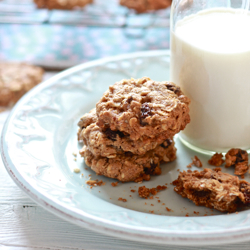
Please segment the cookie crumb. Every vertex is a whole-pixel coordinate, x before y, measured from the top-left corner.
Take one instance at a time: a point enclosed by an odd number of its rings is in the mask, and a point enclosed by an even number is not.
[[[166,206],[166,210],[169,212],[173,212],[173,210],[167,207]]]
[[[202,163],[198,157],[197,156],[193,156],[195,157],[193,158],[191,163],[186,166],[188,168],[192,168],[190,167],[195,166],[201,168],[202,167]]]
[[[159,185],[155,188],[150,188],[152,189],[147,188],[144,186],[138,188],[138,193],[141,198],[146,198],[150,196],[150,194],[155,195],[160,191],[167,189],[167,187],[163,185],[161,185],[163,186]],[[151,198],[152,196],[149,198],[152,199],[154,198]]]
[[[77,157],[77,153],[75,151],[71,154],[76,157]]]
[[[105,185],[105,181],[104,183],[101,179],[100,181],[96,180],[87,180],[86,183],[87,185],[94,186],[98,186]]]
[[[167,186],[163,185],[161,185],[163,186],[159,185],[156,187],[157,191],[161,191],[167,189]]]
[[[120,197],[119,199],[118,197],[118,201],[127,202],[127,199],[124,199]]]
[[[80,173],[81,172],[79,168],[74,168],[74,170],[72,170],[76,173]]]
[[[157,194],[157,190],[155,188],[151,188],[153,189],[150,189],[150,193],[153,195],[156,195]]]
[[[133,189],[129,190],[134,193],[135,192],[137,191]]]
[[[198,157],[196,156],[194,156],[193,161],[194,162],[192,162],[194,166],[201,168],[202,167],[202,163]]]
[[[114,187],[116,187],[118,184],[118,182],[113,182],[110,184]]]
[[[222,159],[223,157],[222,153],[215,153],[208,161],[209,164],[215,166],[219,167],[220,166],[226,161]]]
[[[150,189],[145,187],[146,186],[141,186],[143,187],[139,187],[138,192],[139,196],[142,198],[146,198],[150,196]]]

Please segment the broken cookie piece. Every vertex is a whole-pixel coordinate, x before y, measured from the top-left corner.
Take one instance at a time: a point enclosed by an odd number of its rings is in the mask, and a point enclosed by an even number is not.
[[[225,167],[227,168],[232,166],[235,167],[234,175],[243,175],[247,172],[249,168],[248,163],[248,155],[246,151],[238,148],[233,148],[229,150],[225,156],[226,160],[224,161],[226,162]]]
[[[221,166],[221,165],[226,161],[222,159],[223,157],[222,153],[215,153],[208,161],[209,164],[217,167]]]
[[[198,206],[205,206],[209,208],[214,208],[222,212],[235,212],[237,208],[243,204],[248,204],[250,200],[250,190],[249,183],[245,181],[240,181],[238,177],[219,171],[215,171],[207,168],[202,171],[192,171],[190,170],[181,172],[178,177],[178,179],[173,182],[175,186],[174,190],[183,197],[189,199],[194,202]]]

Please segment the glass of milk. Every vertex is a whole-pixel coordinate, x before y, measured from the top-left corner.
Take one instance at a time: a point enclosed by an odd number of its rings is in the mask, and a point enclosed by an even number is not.
[[[171,15],[171,53],[170,80],[180,86],[185,94],[191,99],[190,114],[191,118],[191,122],[180,135],[182,142],[188,146],[196,150],[204,153],[219,152],[225,152],[231,148],[250,149],[250,14],[248,10],[249,0],[227,0],[223,1],[219,0],[174,0],[172,4]]]

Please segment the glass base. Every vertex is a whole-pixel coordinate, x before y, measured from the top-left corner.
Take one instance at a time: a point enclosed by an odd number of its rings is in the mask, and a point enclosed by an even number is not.
[[[182,138],[181,135],[178,135],[179,140],[187,147],[194,151],[198,152],[199,153],[211,156],[212,155],[216,153],[216,151],[212,151],[204,149],[197,147],[192,144],[191,144]],[[227,152],[228,151],[224,152],[218,152],[217,150],[217,153],[222,153],[224,156]],[[250,149],[243,149],[246,150],[249,155],[250,153]]]

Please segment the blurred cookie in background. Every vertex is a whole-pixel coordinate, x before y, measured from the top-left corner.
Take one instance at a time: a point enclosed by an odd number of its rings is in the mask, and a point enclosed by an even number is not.
[[[0,102],[1,110],[5,108],[2,107],[10,107],[14,105],[22,96],[32,88],[42,81],[44,72],[44,70],[40,67],[24,63],[4,62],[0,62]]]
[[[93,2],[93,0],[34,0],[34,1],[38,8],[56,9],[67,10],[71,10],[75,8],[76,7],[84,7],[84,6]]]
[[[168,8],[170,5],[171,7],[172,0],[120,0],[120,4],[127,7],[128,8],[133,9],[138,13],[144,13],[144,12],[156,10]]]
[[[0,106],[0,113],[7,111],[7,108],[5,107]]]

